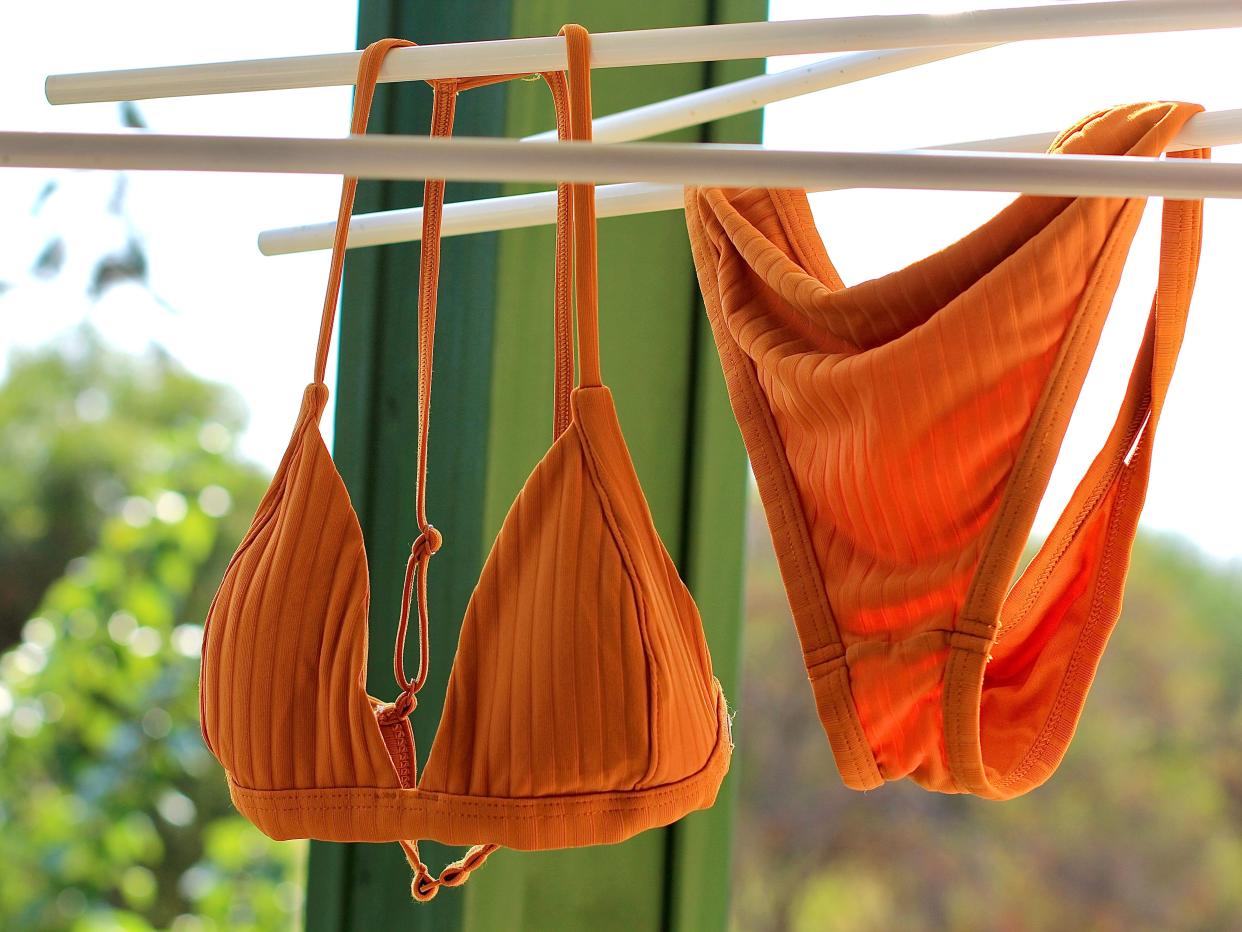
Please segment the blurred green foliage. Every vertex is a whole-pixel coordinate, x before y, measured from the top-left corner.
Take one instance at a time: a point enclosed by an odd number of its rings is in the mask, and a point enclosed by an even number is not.
[[[233,811],[221,770],[202,743],[198,726],[197,685],[201,623],[233,547],[242,535],[264,485],[261,473],[231,452],[244,418],[238,401],[222,388],[196,379],[157,351],[140,358],[111,353],[87,330],[67,344],[13,359],[0,399],[0,581],[7,638],[18,643],[0,657],[0,929],[275,930],[296,925],[304,845],[271,842]]]
[[[1004,803],[931,794],[909,783],[892,784],[865,794],[843,789],[813,707],[792,625],[767,533],[756,505],[750,540],[744,689],[736,721],[741,795],[735,862],[733,926],[745,931],[849,932],[939,930],[1221,930],[1242,928],[1242,579],[1239,568],[1213,564],[1180,540],[1143,534],[1136,548],[1122,618],[1106,653],[1074,741],[1060,769],[1042,788]]]
[[[0,399],[0,523],[0,650],[17,642],[21,628],[50,583],[62,574],[67,557],[82,554],[98,540],[102,522],[131,496],[178,487],[202,488],[214,484],[230,489],[242,476],[253,485],[254,475],[220,454],[242,424],[242,409],[235,398],[179,369],[170,358],[156,354],[141,362],[106,351],[91,330],[81,330],[68,345],[57,350],[14,356]]]

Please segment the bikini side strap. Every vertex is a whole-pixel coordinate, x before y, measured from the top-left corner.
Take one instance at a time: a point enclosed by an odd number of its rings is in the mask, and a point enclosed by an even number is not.
[[[353,177],[344,177],[332,250],[329,275],[322,313],[314,370],[314,384],[323,385],[343,270],[344,257],[358,180]],[[382,63],[388,52],[395,48],[415,46],[415,42],[397,38],[386,38],[370,44],[363,52],[359,63],[350,132],[356,135],[364,134],[368,123],[376,84]]]

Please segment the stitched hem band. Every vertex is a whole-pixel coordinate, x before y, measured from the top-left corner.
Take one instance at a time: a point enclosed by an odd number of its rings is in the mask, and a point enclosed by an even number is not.
[[[495,844],[518,850],[536,850],[618,843],[646,829],[667,825],[690,812],[711,806],[730,763],[731,749],[728,713],[723,694],[717,691],[718,727],[716,743],[702,769],[679,781],[646,789],[517,799],[467,796],[425,790],[355,787],[258,790],[239,785],[229,776],[230,794],[237,809],[272,839],[304,838],[342,842],[389,842],[412,838],[429,839],[452,845]]]

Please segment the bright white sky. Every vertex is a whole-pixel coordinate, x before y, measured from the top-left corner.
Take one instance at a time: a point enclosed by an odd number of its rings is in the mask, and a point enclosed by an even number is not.
[[[233,384],[251,406],[251,427],[240,442],[245,454],[272,467],[283,449],[303,386],[309,380],[317,320],[327,265],[326,253],[263,259],[254,244],[260,229],[328,219],[334,214],[340,180],[328,177],[131,173],[127,211],[149,254],[151,289],[173,312],[137,288],[120,288],[92,308],[83,297],[84,280],[95,258],[124,241],[125,227],[106,210],[114,175],[10,170],[0,171],[0,279],[21,284],[0,299],[0,367],[12,346],[34,346],[88,317],[114,342],[129,349],[158,341],[195,372]],[[1236,70],[1240,31],[1036,42],[999,48],[775,105],[767,111],[765,143],[786,148],[901,148],[1062,128],[1091,111],[1116,103],[1163,98],[1198,102],[1213,110],[1241,107]],[[196,21],[186,21],[183,5],[144,0],[68,1],[6,8],[0,46],[4,129],[108,131],[118,126],[116,104],[49,107],[42,94],[43,77],[52,73],[339,51],[354,46],[355,5],[347,0],[255,3],[219,0]],[[1219,558],[1242,558],[1242,490],[1234,483],[1242,440],[1232,408],[1242,393],[1242,369],[1233,352],[1242,342],[1236,270],[1242,245],[1242,203],[1218,200],[1208,202],[1204,254],[1188,335],[1161,428],[1144,524],[1178,532]],[[812,196],[817,221],[835,263],[850,284],[891,270],[945,246],[996,212],[1011,196],[928,192],[853,191]],[[1055,476],[1041,525],[1045,531],[1109,426],[1145,319],[1155,276],[1157,203],[1152,204],[1136,242],[1108,329]],[[155,132],[341,136],[348,124],[349,89],[336,88],[142,102],[139,108]],[[989,3],[773,0],[771,16],[780,19],[887,12],[946,12]],[[64,233],[69,249],[67,270],[53,281],[35,281],[25,273],[52,231]],[[36,219],[27,216],[36,194],[53,173],[65,189]],[[1217,160],[1242,160],[1242,147],[1218,150]],[[772,68],[800,63],[782,58]]]

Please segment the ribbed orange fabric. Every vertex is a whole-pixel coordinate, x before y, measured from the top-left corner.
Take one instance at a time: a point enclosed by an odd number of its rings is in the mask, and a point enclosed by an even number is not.
[[[328,396],[322,383],[356,182],[345,179],[313,383],[308,386],[288,449],[226,574],[208,615],[200,689],[202,735],[225,769],[237,808],[270,837],[401,843],[414,869],[413,895],[428,900],[441,885],[456,886],[498,846],[539,849],[617,842],[713,803],[732,749],[725,701],[712,671],[697,609],[660,541],[620,431],[611,395],[599,377],[593,191],[590,185],[562,185],[558,228],[555,440],[508,513],[467,608],[442,717],[424,774],[418,780],[409,717],[427,670],[426,568],[441,542],[425,510],[426,455],[443,181],[426,184],[420,287],[418,530],[406,576],[394,671],[401,693],[389,704],[365,692],[369,590],[366,555],[357,518],[317,426]],[[587,140],[590,131],[589,40],[582,27],[566,26],[570,75],[549,74],[562,136]],[[353,130],[363,133],[379,66],[389,49],[410,43],[390,38],[367,48],[360,66]],[[435,880],[422,862],[414,838],[477,846]],[[434,134],[448,134],[457,91],[506,78],[435,81]],[[400,657],[410,603],[418,606],[420,671],[407,680]],[[571,231],[581,376],[575,389],[569,268]]]
[[[802,191],[688,188],[685,209],[698,273],[736,416],[752,460],[821,719],[846,784],[861,790],[908,776],[927,788],[1002,799],[1018,795],[1046,781],[1063,757],[1120,605],[1129,554],[1146,488],[1155,429],[1182,337],[1199,254],[1201,202],[1165,202],[1158,290],[1117,423],[1045,544],[1014,586],[1010,587],[1144,206],[1142,199],[1022,197],[959,242],[898,272],[846,288],[828,260]],[[1123,106],[1092,115],[1058,137],[1051,152],[1158,156],[1198,107],[1178,102]]]

